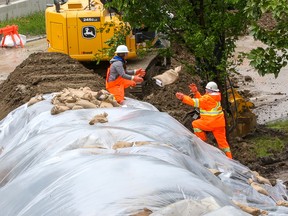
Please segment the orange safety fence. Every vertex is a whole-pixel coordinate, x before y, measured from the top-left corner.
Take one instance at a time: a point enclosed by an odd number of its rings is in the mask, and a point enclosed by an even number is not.
[[[8,36],[9,35],[12,39],[14,43],[14,46],[17,47],[16,41],[15,39],[15,35],[19,38],[20,42],[20,46],[23,48],[24,46],[20,36],[19,35],[18,30],[18,26],[16,25],[7,25],[6,27],[2,28],[0,28],[0,34],[4,35],[3,36],[3,39],[1,44],[1,48],[2,47],[6,46],[3,44],[5,44],[6,36]]]

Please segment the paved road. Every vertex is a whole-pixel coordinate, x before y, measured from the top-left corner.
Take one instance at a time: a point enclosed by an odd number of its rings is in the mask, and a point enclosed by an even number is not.
[[[24,47],[25,48],[0,48],[0,83],[7,78],[7,77],[10,73],[14,71],[14,69],[28,57],[31,53],[38,52],[42,52],[47,51],[47,47],[46,38],[42,38],[44,39],[36,40],[32,40],[31,42],[27,42]]]

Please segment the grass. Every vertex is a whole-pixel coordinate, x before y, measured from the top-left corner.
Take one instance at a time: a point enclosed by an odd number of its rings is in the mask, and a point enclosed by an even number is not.
[[[24,17],[20,17],[4,21],[0,21],[0,28],[2,28],[8,25],[18,25],[18,33],[21,34],[28,36],[44,35],[46,34],[45,25],[45,13],[44,11],[42,12],[37,12]]]
[[[277,121],[266,124],[266,127],[276,131],[274,136],[271,136],[271,134],[267,134],[260,137],[259,136],[248,139],[254,144],[250,150],[253,155],[257,154],[256,155],[256,157],[264,157],[279,153],[284,150],[285,145],[287,145],[288,141],[288,121],[286,120],[281,120]]]
[[[284,149],[285,145],[284,140],[279,139],[278,137],[268,137],[262,136],[264,137],[258,137],[251,140],[254,143],[253,150],[256,154],[257,157],[264,157],[273,155],[273,153],[278,153],[282,151]]]
[[[267,124],[267,127],[270,128],[280,130],[286,132],[288,132],[288,121],[286,120],[279,120],[281,121],[277,121],[272,123]]]

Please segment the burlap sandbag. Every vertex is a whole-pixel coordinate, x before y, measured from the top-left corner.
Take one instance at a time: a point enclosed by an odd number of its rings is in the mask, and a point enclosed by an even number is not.
[[[213,174],[216,176],[220,175],[222,172],[216,169],[209,169],[211,168],[207,169]]]
[[[144,208],[144,209],[137,213],[130,216],[148,216],[153,212],[147,208]]]
[[[136,146],[141,146],[151,144],[151,142],[145,141],[137,141],[133,143],[135,147]]]
[[[53,115],[58,114],[65,111],[69,110],[69,107],[65,106],[63,106],[55,105],[51,110],[51,114]]]
[[[181,71],[181,66],[179,66],[174,69],[170,69],[159,75],[153,77],[153,79],[155,79],[157,84],[162,87],[164,87],[166,85],[173,83],[177,80],[179,76],[179,72]]]
[[[119,107],[120,105],[116,100],[114,96],[115,95],[110,95],[112,94],[108,95],[108,96],[105,100],[105,102],[107,102],[113,105],[113,107]]]
[[[270,181],[266,178],[262,177],[258,172],[254,171],[251,172],[255,175],[257,181],[262,184],[265,184],[272,185]]]
[[[94,104],[86,100],[80,99],[74,104],[81,106],[86,109],[86,108],[90,109],[88,108],[97,108],[97,105]]]
[[[109,95],[111,95],[108,91],[101,89],[103,90],[98,91],[96,97],[96,99],[102,101],[108,98]]]
[[[119,141],[115,143],[112,148],[114,149],[123,148],[132,147],[133,145],[133,143],[131,142],[121,141]]]
[[[83,107],[78,105],[76,105],[72,107],[72,110],[76,110],[83,109]]]
[[[288,207],[288,202],[284,200],[280,201],[279,200],[276,204],[279,206],[283,206]]]
[[[248,206],[241,203],[233,200],[234,204],[238,206],[241,210],[255,216],[258,216],[262,214],[260,209],[253,207]]]
[[[92,103],[98,106],[100,106],[101,102],[101,101],[98,100],[94,98],[94,99],[90,101]]]
[[[72,109],[75,105],[75,103],[65,103],[65,107],[66,106],[70,109]]]
[[[72,96],[77,96],[78,98],[82,98],[85,93],[85,92],[79,89],[68,88],[68,89]]]
[[[40,101],[44,100],[43,95],[41,94],[38,95],[38,94],[34,97],[33,97],[28,101],[27,106],[30,106]]]
[[[258,183],[252,181],[254,180],[250,179],[248,181],[251,186],[258,192],[264,195],[269,196],[269,194],[266,189],[265,189],[258,184]]]
[[[89,123],[91,125],[93,125],[97,123],[104,123],[108,122],[107,116],[109,115],[105,112],[101,114],[99,114],[97,115],[92,118]]]
[[[104,101],[103,100],[100,104],[100,108],[111,108],[114,106],[112,104]]]
[[[95,99],[90,92],[87,92],[83,94],[82,99],[88,100],[89,101],[93,101],[91,100]]]

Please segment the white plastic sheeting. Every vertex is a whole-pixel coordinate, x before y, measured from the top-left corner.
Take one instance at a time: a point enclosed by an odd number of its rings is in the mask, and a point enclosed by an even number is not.
[[[268,211],[269,215],[288,215],[287,207],[276,206],[276,202],[287,199],[287,192],[280,179],[276,186],[262,185],[269,193],[269,197],[259,193],[248,184],[248,178],[253,178],[251,171],[246,167],[237,162],[226,157],[220,150],[200,140],[177,121],[166,113],[160,112],[152,105],[127,98],[124,107],[88,109],[82,110],[71,110],[55,115],[50,114],[52,106],[51,101],[53,94],[45,95],[45,100],[28,107],[26,104],[13,111],[4,119],[0,123],[0,203],[1,215],[9,216],[24,215],[86,215],[132,215],[146,208],[150,209],[154,215],[164,215],[160,213],[167,211],[167,207],[185,200],[196,202],[198,206],[206,200],[213,200],[213,208],[202,208],[200,215],[228,215],[233,212],[238,215],[248,215],[233,204],[232,200]],[[117,141],[136,142],[146,141],[146,145],[115,149],[111,148]],[[96,115],[104,112],[108,114],[108,122],[89,125],[89,121]],[[218,169],[223,173],[216,177],[207,168]]]

